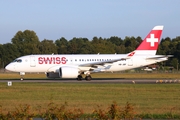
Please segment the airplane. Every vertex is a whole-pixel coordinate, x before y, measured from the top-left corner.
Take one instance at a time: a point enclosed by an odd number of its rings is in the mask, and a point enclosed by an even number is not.
[[[33,55],[28,55],[17,58],[12,62],[8,64],[5,68],[7,70],[15,72],[20,72],[21,78],[22,81],[23,79],[22,75],[23,76],[27,72],[44,72],[48,78],[76,78],[77,80],[81,80],[83,79],[82,75],[85,74],[85,80],[89,81],[90,80],[92,79],[91,74],[92,73],[102,72],[107,71],[111,72],[118,71],[122,71],[141,67],[160,62],[168,60],[168,57],[172,57],[169,55],[156,55],[156,52],[158,48],[158,46],[160,42],[160,38],[163,30],[163,26],[159,25],[161,26],[155,26],[145,38],[142,42],[137,48],[137,49],[127,54],[79,54],[75,55],[67,54],[55,54],[49,55],[51,54]]]

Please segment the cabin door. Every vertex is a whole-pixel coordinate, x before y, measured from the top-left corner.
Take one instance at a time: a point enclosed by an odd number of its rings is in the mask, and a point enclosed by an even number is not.
[[[36,65],[35,60],[35,56],[30,56],[30,67],[35,67]]]
[[[133,66],[133,62],[132,59],[128,59],[128,66]]]

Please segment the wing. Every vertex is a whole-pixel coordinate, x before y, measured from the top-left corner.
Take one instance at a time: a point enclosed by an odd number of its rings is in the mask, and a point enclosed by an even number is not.
[[[122,58],[110,60],[107,60],[95,62],[83,64],[79,65],[79,68],[83,71],[98,72],[104,71],[111,68],[112,64],[116,62],[124,60],[129,59],[129,57],[125,58]]]

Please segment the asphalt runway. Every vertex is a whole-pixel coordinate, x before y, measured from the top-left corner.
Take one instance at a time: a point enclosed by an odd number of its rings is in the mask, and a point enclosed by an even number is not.
[[[17,80],[9,79],[11,80],[0,80],[0,82],[10,82],[8,81],[15,82],[19,82],[34,83],[55,83],[53,82],[62,83],[92,83],[90,84],[95,83],[93,84],[98,83],[109,83],[124,84],[153,84],[164,83],[169,84],[176,83],[180,83],[180,80],[174,79],[112,79],[102,78],[100,79],[92,79],[91,81],[87,81],[85,80],[79,81],[72,79],[49,79],[39,80],[31,79],[33,80],[24,79],[23,81],[19,80],[15,79]]]

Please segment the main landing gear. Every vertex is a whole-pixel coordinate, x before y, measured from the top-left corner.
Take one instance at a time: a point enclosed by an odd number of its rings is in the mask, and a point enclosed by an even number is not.
[[[81,76],[83,75],[78,75],[77,78],[78,81],[81,81],[83,77]]]
[[[92,79],[91,75],[89,75],[85,77],[85,80],[90,81]]]
[[[86,81],[90,81],[92,78],[90,74],[89,74],[87,75],[86,75],[85,79]],[[78,81],[81,81],[83,79],[82,75],[78,75],[77,78]]]

